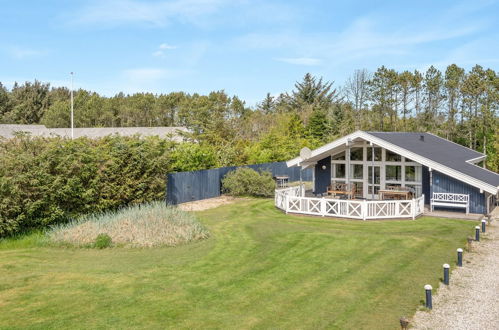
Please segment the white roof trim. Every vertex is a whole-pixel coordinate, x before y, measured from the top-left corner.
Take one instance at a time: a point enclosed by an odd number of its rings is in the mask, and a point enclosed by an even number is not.
[[[354,139],[358,137],[360,137],[360,133],[364,133],[361,131],[357,131],[353,133],[338,139],[334,141],[316,149],[312,151],[311,156],[308,158],[312,158],[323,153],[340,146],[344,144],[350,139]],[[299,165],[307,160],[300,157],[297,157],[293,159],[286,162],[287,166],[290,167],[298,165]]]
[[[421,156],[404,148],[397,146],[382,139],[362,131],[356,131],[356,132],[336,140],[319,148],[312,151],[310,158],[315,157],[330,150],[340,146],[350,139],[360,138],[373,143],[379,146],[406,157],[440,172],[454,178],[495,195],[499,192],[499,188],[489,184],[458,171],[448,167],[430,159]],[[286,162],[288,167],[295,166],[307,162],[298,157]]]
[[[486,155],[484,155],[471,159],[470,159],[465,162],[467,162],[471,164],[475,164],[481,161],[486,159]]]

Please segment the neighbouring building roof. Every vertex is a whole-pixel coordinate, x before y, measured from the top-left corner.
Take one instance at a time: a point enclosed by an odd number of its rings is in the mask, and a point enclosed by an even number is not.
[[[128,136],[138,135],[145,136],[158,136],[162,138],[171,138],[176,141],[183,141],[183,137],[178,133],[190,131],[184,127],[119,127],[109,128],[105,128],[74,128],[74,137],[76,138],[80,137],[99,138],[111,135]],[[50,137],[51,136],[58,136],[67,138],[71,137],[71,128],[48,128],[43,125],[22,125],[0,124],[0,136],[6,138],[13,138],[16,132],[24,132],[36,136]]]
[[[476,165],[474,164],[486,158],[484,154],[473,150],[429,133],[399,132],[371,132],[358,131],[334,141],[312,151],[311,155],[306,159],[302,159],[298,157],[287,162],[288,166],[293,166],[300,165],[305,167],[315,163],[316,161],[329,155],[336,149],[357,139],[362,139],[411,159],[421,164],[496,195],[499,189],[499,174]]]

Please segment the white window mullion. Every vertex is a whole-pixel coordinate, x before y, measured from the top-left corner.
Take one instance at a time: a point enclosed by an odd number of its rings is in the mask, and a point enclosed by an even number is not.
[[[380,189],[385,189],[386,173],[385,165],[386,159],[386,153],[384,148],[382,148],[381,151],[381,158],[382,156],[380,167]]]
[[[366,142],[364,142],[363,151],[363,197],[366,198],[367,198],[368,194],[368,174],[367,155],[367,146]]]

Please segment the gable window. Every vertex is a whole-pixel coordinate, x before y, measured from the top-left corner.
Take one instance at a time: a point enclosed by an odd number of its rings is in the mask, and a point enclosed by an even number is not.
[[[396,162],[400,162],[401,161],[401,157],[400,155],[395,153],[388,150],[386,150],[386,161]]]
[[[350,160],[355,161],[362,161],[363,159],[363,148],[361,147],[353,147],[355,148],[351,148],[350,153]]]
[[[332,160],[343,160],[347,159],[345,157],[345,151],[343,151],[339,153],[332,156]]]

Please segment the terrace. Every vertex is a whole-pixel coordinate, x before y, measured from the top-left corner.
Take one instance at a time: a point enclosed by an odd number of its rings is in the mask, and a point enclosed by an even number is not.
[[[404,218],[413,219],[424,213],[424,195],[412,199],[392,200],[345,199],[340,199],[333,195],[332,196],[308,197],[303,185],[292,187],[275,190],[275,206],[287,213],[292,213],[323,216],[338,217],[365,220],[376,219]]]

